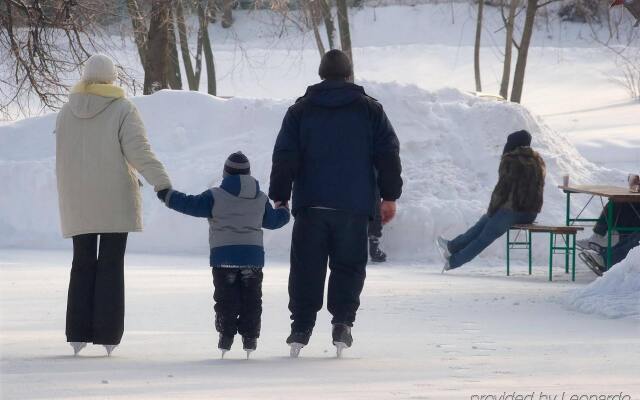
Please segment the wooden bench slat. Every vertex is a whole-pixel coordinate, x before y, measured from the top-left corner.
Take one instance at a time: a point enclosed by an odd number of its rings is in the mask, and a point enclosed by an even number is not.
[[[519,224],[512,226],[512,229],[516,229],[527,230],[533,232],[550,232],[564,234],[574,234],[585,229],[583,227],[573,226],[552,226],[548,225],[528,224]]]

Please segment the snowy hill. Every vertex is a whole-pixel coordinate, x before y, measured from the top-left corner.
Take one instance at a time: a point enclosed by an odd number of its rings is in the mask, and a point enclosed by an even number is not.
[[[534,146],[546,159],[548,171],[544,211],[539,220],[554,223],[564,222],[564,197],[557,188],[563,174],[569,173],[574,182],[600,182],[623,183],[623,174],[602,169],[585,160],[561,134],[552,131],[519,105],[482,99],[450,88],[431,92],[416,87],[389,83],[364,82],[365,89],[383,104],[401,139],[405,186],[397,219],[386,229],[385,244],[395,260],[416,261],[436,260],[432,243],[436,233],[455,234],[471,224],[484,212],[497,177],[499,158],[507,134],[518,129],[528,129],[534,137]],[[142,113],[154,149],[166,166],[177,189],[198,193],[219,182],[224,158],[233,151],[242,150],[251,160],[256,176],[262,183],[263,190],[267,190],[272,148],[284,113],[293,100],[276,100],[235,98],[226,100],[195,92],[163,91],[151,96],[134,98]],[[54,135],[55,114],[0,126],[0,178],[5,184],[5,194],[0,199],[0,246],[57,248],[70,245],[60,239],[55,178]],[[145,233],[132,236],[130,248],[135,251],[185,252],[206,254],[207,246],[206,223],[171,212],[156,199],[150,187],[144,186]],[[288,251],[290,227],[266,236],[267,255],[285,257]],[[501,241],[487,255],[503,256]]]

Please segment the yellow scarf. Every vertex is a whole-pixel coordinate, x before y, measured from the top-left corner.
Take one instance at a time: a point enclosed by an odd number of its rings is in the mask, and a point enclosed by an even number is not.
[[[80,93],[92,94],[104,97],[117,98],[121,98],[125,96],[124,90],[121,88],[112,84],[102,84],[94,83],[78,82],[71,90],[71,94]]]

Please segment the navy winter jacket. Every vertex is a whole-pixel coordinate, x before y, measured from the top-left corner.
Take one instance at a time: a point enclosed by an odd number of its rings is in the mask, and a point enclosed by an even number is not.
[[[401,169],[398,138],[381,105],[365,93],[363,87],[343,81],[326,80],[308,88],[306,94],[290,107],[284,118],[273,152],[269,197],[275,201],[289,201],[293,189],[292,212],[309,207],[327,207],[372,216],[375,204],[380,200],[375,194],[377,184],[380,190],[380,198],[393,202],[400,197],[402,189]],[[377,169],[377,182],[374,174]]]
[[[210,243],[210,263],[211,267],[258,268],[264,266],[264,253],[262,237],[262,228],[271,229],[277,229],[287,224],[290,218],[289,210],[283,207],[274,209],[265,194],[260,191],[258,181],[248,175],[231,175],[224,178],[220,187],[209,189],[198,195],[189,195],[170,189],[164,197],[165,204],[170,208],[185,214],[196,217],[208,218],[210,227],[209,239]]]

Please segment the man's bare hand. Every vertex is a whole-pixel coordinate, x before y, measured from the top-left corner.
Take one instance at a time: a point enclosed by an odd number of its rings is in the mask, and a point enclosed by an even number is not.
[[[390,222],[395,216],[396,212],[396,205],[395,201],[383,201],[381,202],[380,211],[382,222],[384,224],[386,224]]]

